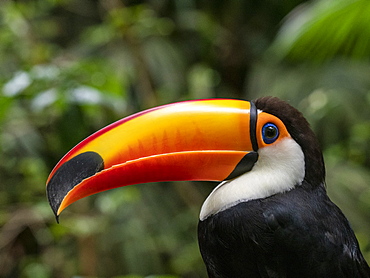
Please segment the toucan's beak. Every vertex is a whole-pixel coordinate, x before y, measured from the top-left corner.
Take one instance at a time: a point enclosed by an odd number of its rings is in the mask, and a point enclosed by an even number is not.
[[[258,158],[254,141],[255,120],[251,118],[256,112],[253,104],[247,101],[237,100],[214,99],[210,100],[187,101],[158,107],[141,112],[118,121],[100,130],[77,145],[60,160],[51,173],[47,181],[47,193],[50,204],[56,216],[70,204],[82,198],[105,190],[128,185],[143,183],[165,181],[196,180],[221,181],[233,178],[251,169]]]

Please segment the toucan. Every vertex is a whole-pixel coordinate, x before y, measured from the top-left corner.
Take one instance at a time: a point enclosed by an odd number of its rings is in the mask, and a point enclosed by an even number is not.
[[[274,97],[263,97],[253,101],[230,99],[213,99],[185,101],[157,107],[126,117],[98,131],[78,144],[59,161],[47,179],[47,196],[52,209],[57,217],[67,206],[80,199],[99,192],[128,185],[152,182],[175,181],[220,181],[201,206],[198,229],[199,246],[209,277],[235,278],[242,277],[289,277],[293,278],[306,277],[370,277],[370,269],[359,249],[359,244],[347,219],[341,211],[329,198],[326,192],[324,162],[318,141],[303,114],[286,102]]]

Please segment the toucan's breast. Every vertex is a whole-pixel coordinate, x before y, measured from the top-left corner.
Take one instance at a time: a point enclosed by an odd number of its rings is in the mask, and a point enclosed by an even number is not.
[[[311,188],[304,183],[301,187],[263,199],[258,199],[240,203],[199,222],[198,233],[200,249],[210,277],[332,277],[360,277],[355,274],[362,270],[366,275],[366,263],[360,253],[357,241],[346,219],[339,209],[326,196],[324,187]],[[356,262],[363,262],[362,266]]]

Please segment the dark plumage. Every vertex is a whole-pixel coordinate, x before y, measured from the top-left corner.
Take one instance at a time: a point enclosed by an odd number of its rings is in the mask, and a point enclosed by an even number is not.
[[[284,123],[293,139],[300,145],[305,157],[305,176],[302,184],[287,192],[279,193],[266,198],[244,202],[211,216],[199,222],[198,231],[199,243],[202,255],[207,267],[208,273],[210,278],[223,277],[331,277],[370,277],[370,269],[362,255],[356,238],[346,218],[337,206],[330,201],[325,189],[325,169],[321,151],[316,138],[309,125],[300,112],[286,103],[276,98],[267,97],[255,100],[256,108],[279,117]]]

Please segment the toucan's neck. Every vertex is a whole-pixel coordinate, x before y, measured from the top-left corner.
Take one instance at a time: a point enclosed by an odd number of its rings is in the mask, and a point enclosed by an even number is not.
[[[236,205],[241,202],[245,202],[251,200],[269,197],[275,194],[288,191],[302,183],[305,173],[305,165],[303,152],[299,145],[291,138],[286,138],[278,144],[259,149],[259,158],[252,170],[234,179],[222,183],[214,189],[203,204],[200,215],[200,220],[203,220],[212,215]]]

